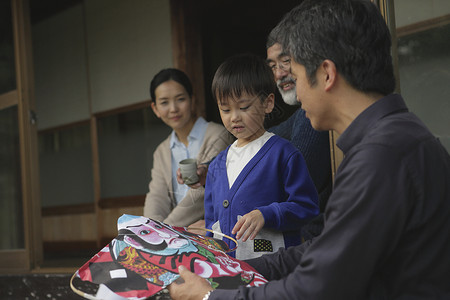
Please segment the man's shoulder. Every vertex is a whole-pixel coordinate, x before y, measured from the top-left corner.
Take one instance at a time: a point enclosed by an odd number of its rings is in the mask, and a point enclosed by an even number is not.
[[[295,119],[293,123],[293,127],[291,136],[290,141],[296,145],[309,145],[314,144],[321,145],[325,147],[329,147],[329,131],[318,131],[313,128],[310,121],[306,116],[304,109],[299,108],[295,114]]]
[[[422,142],[436,139],[434,136],[429,130],[416,116],[406,111],[405,113],[388,116],[380,121],[366,134],[365,139],[368,142],[374,144],[381,144],[397,150],[402,149],[405,151],[409,152]]]
[[[295,113],[293,116],[294,118],[294,131],[304,131],[309,131],[320,132],[315,130],[314,130],[309,119],[307,118],[306,113],[302,108],[299,108]]]
[[[268,129],[268,131],[287,139],[290,139],[291,135],[295,122],[297,118],[298,109],[291,115],[288,118],[277,125],[273,126]]]

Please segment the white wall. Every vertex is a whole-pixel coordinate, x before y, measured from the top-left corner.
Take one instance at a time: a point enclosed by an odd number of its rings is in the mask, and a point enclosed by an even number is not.
[[[82,5],[77,5],[48,19],[42,21],[32,27],[33,56],[34,60],[36,109],[38,117],[38,125],[39,129],[70,123],[89,118],[88,89],[85,48],[85,40],[83,32],[83,10]]]
[[[172,59],[170,13],[170,4],[168,0],[89,0],[59,13],[32,26],[33,53],[34,59],[36,108],[38,116],[38,126],[40,130],[89,119],[90,112],[96,113],[144,101],[149,99],[148,85],[151,79],[159,70],[173,65]],[[92,107],[88,106],[90,96]]]
[[[131,1],[113,0],[98,0],[94,1],[85,1],[87,14],[89,70],[91,83],[92,107],[94,113],[146,100],[150,98],[148,89],[150,80],[160,69],[172,66],[170,18],[170,12],[169,1],[159,0],[135,0]]]

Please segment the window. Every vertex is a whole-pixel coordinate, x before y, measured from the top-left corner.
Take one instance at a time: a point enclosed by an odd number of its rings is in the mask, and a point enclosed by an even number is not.
[[[395,4],[395,17],[397,30],[399,79],[401,92],[410,110],[415,113],[440,140],[450,153],[450,103],[449,99],[450,91],[450,38],[450,2],[427,0],[416,2],[417,5],[411,5],[410,1],[398,0]]]
[[[49,131],[44,131],[39,133],[39,151],[40,167],[41,201],[43,207],[71,205],[90,203],[94,203],[93,181],[92,168],[92,158],[89,121],[84,123]]]
[[[148,185],[150,178],[150,173],[153,162],[153,153],[156,148],[171,132],[170,128],[156,117],[148,104],[143,108],[119,113],[98,118],[98,132],[99,154],[101,186],[101,198],[110,198],[139,195],[145,195],[148,191]]]

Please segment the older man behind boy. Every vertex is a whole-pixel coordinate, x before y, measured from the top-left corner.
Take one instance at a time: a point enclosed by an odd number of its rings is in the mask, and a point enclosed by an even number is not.
[[[332,189],[331,160],[330,154],[329,135],[328,131],[317,131],[311,127],[310,120],[306,118],[305,111],[301,108],[297,98],[295,81],[291,73],[291,59],[288,53],[282,50],[281,45],[275,40],[279,30],[276,26],[271,32],[268,37],[266,46],[267,50],[267,62],[273,73],[276,84],[284,102],[289,105],[298,106],[298,109],[287,120],[276,126],[269,128],[268,131],[287,139],[299,149],[305,159],[311,177],[315,185],[319,195],[319,201],[320,211],[323,212]],[[322,228],[322,215],[320,218],[311,223],[308,229],[310,235],[314,236],[319,234]]]

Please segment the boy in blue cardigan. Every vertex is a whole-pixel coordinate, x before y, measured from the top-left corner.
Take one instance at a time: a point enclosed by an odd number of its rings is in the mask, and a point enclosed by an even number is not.
[[[308,171],[306,164],[300,152],[286,140],[266,131],[263,126],[265,115],[271,112],[274,106],[274,98],[275,86],[272,72],[263,59],[253,55],[239,55],[228,59],[217,70],[213,80],[212,91],[218,105],[222,121],[227,130],[237,138],[235,142],[217,156],[209,166],[205,190],[205,224],[206,228],[241,240],[235,253],[229,254],[239,259],[253,258],[301,243],[301,226],[319,213],[317,192]],[[232,249],[236,246],[232,240],[224,239]]]

